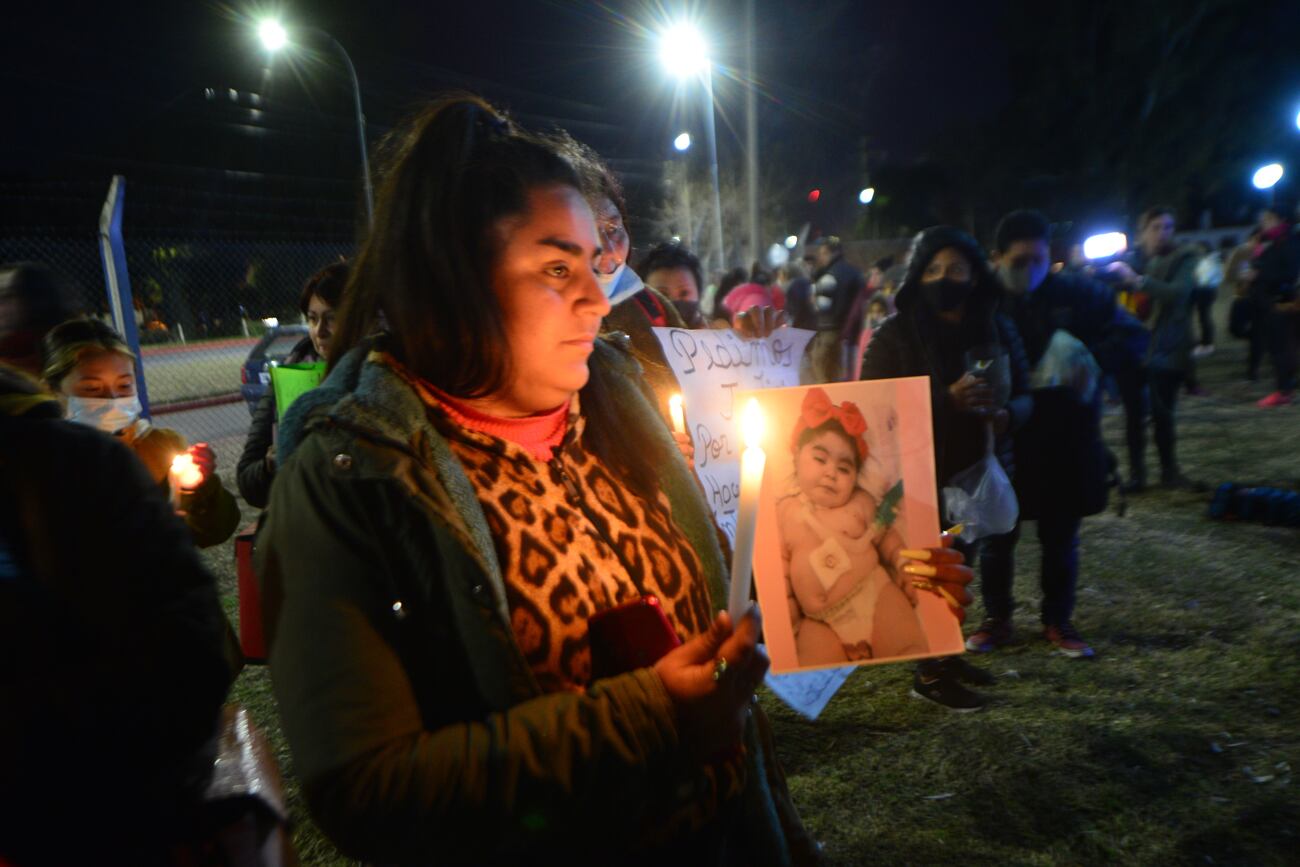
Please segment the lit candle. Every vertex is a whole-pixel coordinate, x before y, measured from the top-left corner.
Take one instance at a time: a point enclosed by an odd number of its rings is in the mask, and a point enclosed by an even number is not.
[[[669,407],[673,430],[677,433],[685,433],[686,429],[684,416],[683,399],[681,394],[673,394],[669,400]]]
[[[742,435],[745,447],[741,457],[741,476],[728,607],[733,623],[737,622],[749,605],[758,498],[766,459],[761,443],[764,429],[764,417],[756,400],[751,397],[741,416]]]
[[[194,461],[192,456],[188,452],[178,454],[173,460],[170,468],[169,475],[173,506],[179,506],[180,498],[183,493],[191,493],[201,485],[204,479],[202,471]]]

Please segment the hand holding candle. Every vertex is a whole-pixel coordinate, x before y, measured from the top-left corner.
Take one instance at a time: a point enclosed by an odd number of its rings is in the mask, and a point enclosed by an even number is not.
[[[181,495],[191,494],[201,486],[213,468],[215,463],[210,447],[200,442],[185,452],[179,454],[173,459],[169,473],[169,478],[173,504],[179,506]]]
[[[741,457],[741,474],[728,607],[733,622],[738,622],[748,607],[752,577],[752,562],[757,519],[758,498],[767,456],[760,445],[764,431],[764,417],[757,401],[751,397],[741,415],[741,429],[745,448]]]

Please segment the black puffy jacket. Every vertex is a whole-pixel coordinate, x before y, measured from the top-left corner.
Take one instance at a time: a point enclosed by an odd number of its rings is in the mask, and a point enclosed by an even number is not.
[[[866,380],[915,376],[930,377],[937,482],[941,489],[952,476],[978,461],[985,452],[984,422],[974,415],[954,408],[947,388],[961,375],[944,374],[944,359],[955,353],[958,357],[979,344],[999,343],[1008,355],[1012,395],[1006,406],[1011,419],[1008,431],[997,438],[994,448],[1009,477],[1014,475],[1014,454],[1011,434],[1025,423],[1033,409],[1029,392],[1028,364],[1022,340],[1010,319],[998,313],[1002,290],[989,270],[978,245],[963,232],[945,226],[922,231],[914,243],[906,277],[896,297],[897,313],[876,330],[864,356],[861,378]],[[975,264],[975,287],[967,303],[961,328],[944,327],[919,295],[920,277],[929,261],[942,249],[956,246]]]

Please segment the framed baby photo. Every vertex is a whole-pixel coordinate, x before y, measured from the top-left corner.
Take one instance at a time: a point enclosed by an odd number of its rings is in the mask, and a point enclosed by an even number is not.
[[[773,673],[952,655],[963,651],[961,628],[944,599],[921,578],[903,571],[902,550],[938,546],[940,528],[933,451],[929,379],[911,378],[756,390],[743,395],[757,399],[766,421],[766,461],[759,497],[753,568]]]

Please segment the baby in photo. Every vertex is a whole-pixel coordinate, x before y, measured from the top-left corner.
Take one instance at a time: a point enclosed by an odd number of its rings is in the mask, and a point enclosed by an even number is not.
[[[879,503],[859,482],[868,455],[867,424],[858,406],[848,400],[836,406],[822,388],[808,390],[790,438],[794,464],[794,491],[778,499],[776,510],[787,592],[800,666],[927,653],[929,645],[916,611],[917,596],[909,576],[898,567],[904,543],[894,526],[900,482]]]

